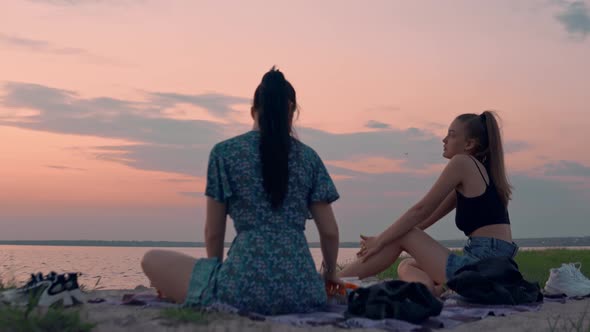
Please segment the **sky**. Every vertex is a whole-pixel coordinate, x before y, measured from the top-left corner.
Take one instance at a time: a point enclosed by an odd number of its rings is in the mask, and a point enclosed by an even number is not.
[[[203,241],[205,173],[209,151],[217,142],[250,130],[252,123],[249,112],[253,93],[263,74],[276,64],[296,88],[301,109],[295,126],[298,137],[317,151],[330,171],[342,198],[333,204],[343,241],[357,241],[359,234],[378,234],[427,193],[445,165],[441,141],[453,119],[460,114],[496,110],[501,117],[509,178],[515,189],[509,208],[514,238],[590,236],[590,154],[586,143],[590,140],[590,94],[590,2],[553,0],[443,1],[294,1],[66,0],[6,0],[0,15],[0,240],[130,240]],[[463,238],[454,225],[454,212],[427,231],[438,240]],[[306,232],[310,241],[318,241],[316,226],[309,222]],[[228,242],[236,234],[228,227]]]

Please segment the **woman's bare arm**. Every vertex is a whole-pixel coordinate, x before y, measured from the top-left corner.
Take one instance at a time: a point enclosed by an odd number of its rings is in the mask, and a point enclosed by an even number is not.
[[[217,257],[221,261],[223,260],[224,250],[224,244],[226,225],[226,204],[217,201],[210,197],[207,197],[207,201],[205,231],[205,239],[207,254],[209,258]]]
[[[339,232],[335,217],[332,208],[330,204],[325,202],[319,202],[310,204],[310,211],[317,227],[319,232],[321,248],[325,266],[325,268],[333,273],[336,273],[336,268],[339,244]]]
[[[432,215],[454,189],[463,181],[463,177],[470,161],[469,157],[462,155],[457,155],[451,159],[436,182],[427,194],[418,203],[413,206],[381,234],[367,244],[367,249],[362,258],[366,259],[380,250],[381,248],[402,236]]]
[[[444,200],[432,214],[428,218],[423,221],[419,223],[417,227],[423,230],[425,230],[432,225],[437,222],[448,214],[456,208],[456,193],[452,190]]]

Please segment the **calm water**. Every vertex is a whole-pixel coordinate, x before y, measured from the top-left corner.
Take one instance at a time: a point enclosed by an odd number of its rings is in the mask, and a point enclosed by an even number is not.
[[[4,281],[14,280],[18,283],[27,280],[31,272],[39,271],[46,273],[53,270],[59,273],[64,272],[82,272],[81,284],[86,285],[89,289],[93,289],[98,281],[98,288],[113,289],[133,288],[138,285],[148,286],[148,281],[141,271],[140,262],[141,258],[146,251],[156,248],[150,247],[99,247],[49,246],[20,246],[0,245],[0,279]],[[339,263],[354,260],[358,248],[340,248],[339,253]],[[170,250],[176,250],[195,257],[206,257],[205,248],[162,248]],[[321,263],[321,248],[311,248],[312,255],[317,266]],[[571,247],[570,249],[590,249],[590,247]],[[546,249],[546,247],[528,248],[538,250]]]
[[[53,270],[59,273],[64,272],[82,272],[81,283],[92,289],[99,282],[97,287],[108,289],[114,289],[133,288],[138,285],[148,286],[149,282],[141,271],[140,262],[141,258],[148,250],[157,248],[151,247],[84,247],[62,246],[14,246],[0,245],[0,280],[15,280],[18,284],[28,279],[31,272],[39,271],[46,273]],[[195,257],[206,257],[205,248],[161,248],[169,250],[176,250]],[[358,249],[352,248],[341,248],[339,252],[339,261],[345,262],[354,258]],[[311,248],[311,252],[317,267],[321,262],[321,248]]]

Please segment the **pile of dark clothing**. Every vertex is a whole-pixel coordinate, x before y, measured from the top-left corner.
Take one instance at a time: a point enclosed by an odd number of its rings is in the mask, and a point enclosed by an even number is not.
[[[482,260],[473,264],[464,266],[455,273],[452,279],[447,282],[447,286],[466,300],[473,303],[491,305],[514,305],[538,302],[544,300],[539,284],[526,281],[519,271],[516,263],[510,257],[497,257]],[[442,311],[443,303],[430,292],[424,284],[413,282],[405,282],[398,279],[377,284],[369,287],[357,289],[349,294],[347,316],[359,316],[374,319],[398,319],[417,324],[424,322],[430,317],[438,316]]]
[[[516,263],[512,258],[506,257],[495,257],[481,260],[478,262],[460,268],[454,275],[452,279],[447,282],[447,286],[469,301],[481,304],[506,305],[513,305],[539,302],[543,300],[543,296],[539,284],[526,281],[520,272]]]
[[[347,316],[360,316],[372,319],[385,319],[390,318],[408,321],[414,323],[420,323],[432,316],[439,316],[443,306],[442,302],[432,295],[424,284],[412,282],[408,283],[400,280],[394,280],[381,283],[365,288],[359,288],[349,294]]]

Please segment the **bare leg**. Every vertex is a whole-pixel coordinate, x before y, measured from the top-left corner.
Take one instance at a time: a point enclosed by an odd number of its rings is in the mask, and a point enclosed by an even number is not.
[[[407,258],[400,262],[397,270],[399,279],[408,282],[419,282],[423,284],[436,296],[440,296],[443,291],[443,287],[433,281],[427,273],[422,270],[414,258]]]
[[[152,286],[159,290],[162,294],[178,303],[184,302],[187,294],[192,273],[196,260],[195,258],[178,252],[167,250],[150,250],[144,256],[141,263],[142,269],[150,281]]]
[[[418,282],[422,283],[428,287],[431,291],[434,290],[435,284],[433,280],[422,270],[421,270],[416,261],[412,258],[408,258],[403,260],[399,265],[397,270],[399,279],[408,282]]]
[[[372,256],[365,262],[363,262],[359,259],[350,264],[345,266],[343,270],[338,273],[338,277],[357,277],[361,279],[375,275],[383,271],[393,264],[398,258],[402,251],[396,241],[383,248],[381,252]]]
[[[450,250],[443,246],[420,229],[414,228],[399,239],[386,246],[380,253],[374,255],[364,262],[358,260],[346,267],[338,275],[342,277],[349,276],[355,276],[362,278],[374,275],[381,272],[391,265],[399,256],[402,250],[408,252],[414,259],[420,268],[430,280],[430,289],[434,290],[434,284],[442,284],[446,282],[446,263]]]

